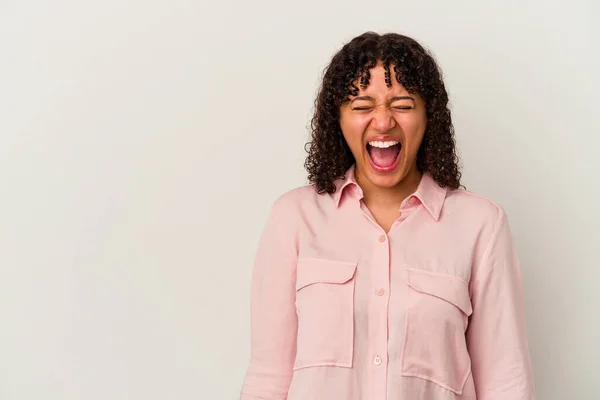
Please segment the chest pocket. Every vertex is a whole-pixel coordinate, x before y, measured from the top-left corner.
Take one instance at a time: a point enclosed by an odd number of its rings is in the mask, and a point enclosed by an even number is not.
[[[296,305],[298,317],[297,351],[294,369],[318,366],[327,366],[352,367],[354,330],[354,280],[357,263],[352,262],[310,258],[299,258],[297,268],[296,293]]]
[[[465,333],[472,310],[467,282],[455,276],[407,268],[405,272],[405,280],[408,287],[406,325],[402,358],[402,375],[429,380],[457,394],[461,394],[471,370],[470,358],[467,350]]]

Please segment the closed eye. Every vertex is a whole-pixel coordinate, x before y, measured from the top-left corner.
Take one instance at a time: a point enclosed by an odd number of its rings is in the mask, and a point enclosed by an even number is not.
[[[394,107],[390,107],[394,110],[401,111],[406,111],[411,110],[414,108],[410,106],[396,106]],[[371,110],[374,108],[372,107],[367,106],[364,106],[360,107],[356,107],[352,108],[352,110],[359,111],[366,111]]]

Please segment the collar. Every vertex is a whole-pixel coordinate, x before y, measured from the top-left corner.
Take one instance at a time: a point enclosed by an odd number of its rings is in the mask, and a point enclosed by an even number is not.
[[[402,203],[401,208],[414,197],[420,201],[435,220],[439,220],[441,212],[447,193],[447,188],[441,187],[429,174],[424,173],[415,192],[407,197]],[[336,180],[336,191],[333,196],[336,206],[339,206],[343,198],[350,195],[359,199],[363,198],[363,193],[355,178],[355,163],[347,171],[344,178]]]
[[[349,194],[353,194],[356,197],[360,199],[363,197],[363,193],[355,178],[355,164],[353,164],[347,171],[344,178],[336,180],[335,184],[336,186],[336,190],[334,194],[333,193],[335,203],[338,208],[340,204],[342,199],[342,198]]]
[[[424,173],[417,189],[409,198],[414,197],[418,198],[434,219],[438,221],[444,204],[448,189],[440,186],[428,173]]]

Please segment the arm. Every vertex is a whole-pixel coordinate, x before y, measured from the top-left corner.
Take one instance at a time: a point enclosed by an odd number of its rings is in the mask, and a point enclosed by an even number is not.
[[[241,400],[286,400],[291,379],[296,350],[297,320],[295,304],[295,287],[297,254],[293,236],[284,234],[281,222],[276,217],[277,202],[271,211],[260,240],[255,260],[252,279],[251,296],[251,359],[241,392]]]
[[[478,400],[530,400],[535,399],[533,377],[527,339],[522,281],[520,266],[506,215],[501,208],[490,241],[480,261],[474,268],[471,281],[471,296],[473,311],[467,332],[467,343],[472,362],[472,371]]]

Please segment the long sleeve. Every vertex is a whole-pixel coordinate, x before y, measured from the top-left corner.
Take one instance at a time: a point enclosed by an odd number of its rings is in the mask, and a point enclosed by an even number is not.
[[[530,400],[535,399],[533,377],[527,338],[522,280],[519,262],[506,214],[501,208],[489,243],[479,263],[474,266],[471,282],[471,296],[473,311],[467,332],[467,342],[472,364],[472,371],[478,400]]]
[[[292,374],[296,352],[297,318],[295,304],[295,286],[297,253],[294,236],[289,231],[289,225],[277,219],[278,202],[276,202],[271,211],[259,242],[253,269],[251,293],[251,359],[241,392],[241,400],[286,400]]]

